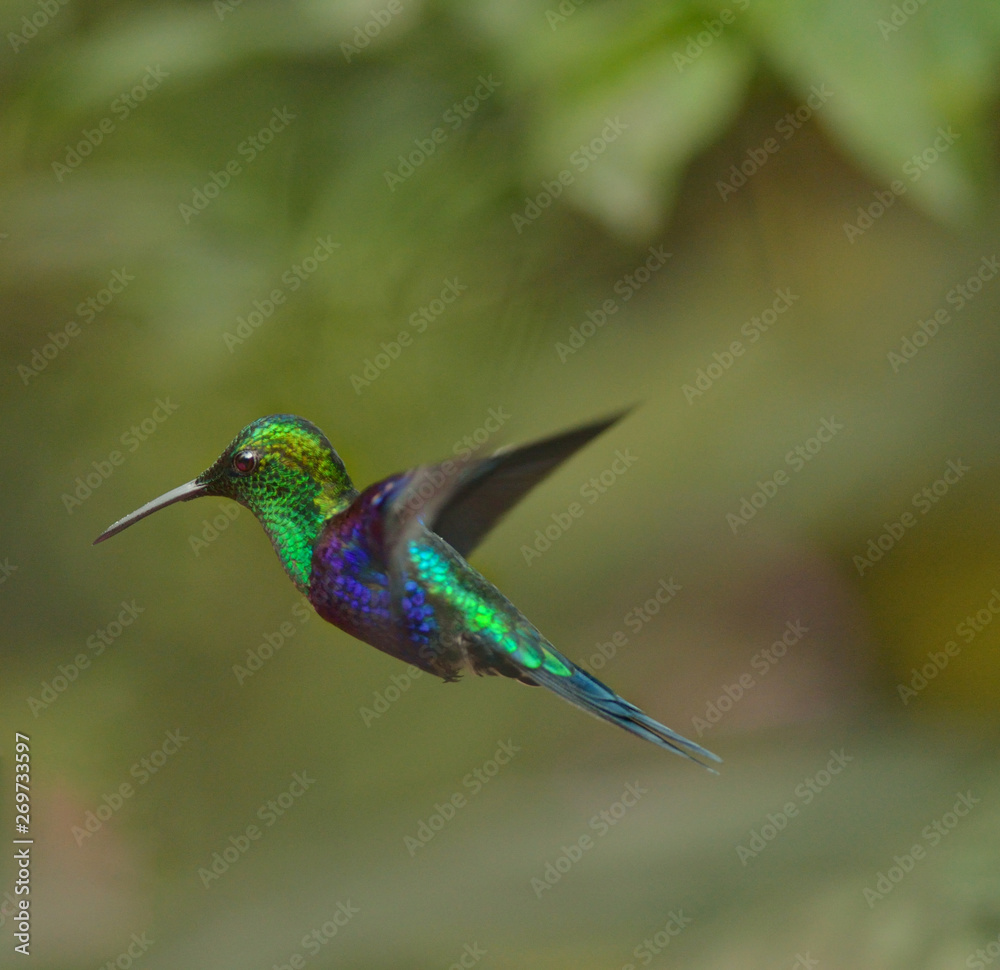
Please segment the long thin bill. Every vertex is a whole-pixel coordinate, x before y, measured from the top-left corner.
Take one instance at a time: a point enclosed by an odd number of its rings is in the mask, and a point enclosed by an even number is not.
[[[119,533],[136,522],[163,508],[176,503],[190,500],[204,494],[208,486],[193,480],[174,489],[147,503],[135,511],[117,521],[93,541],[97,544]]]

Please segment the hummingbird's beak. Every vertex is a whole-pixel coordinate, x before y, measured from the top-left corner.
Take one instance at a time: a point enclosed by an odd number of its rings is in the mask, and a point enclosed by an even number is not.
[[[176,503],[190,500],[205,494],[209,487],[209,483],[201,483],[196,479],[171,490],[157,498],[147,503],[135,511],[117,521],[93,541],[95,545],[119,533],[136,522],[161,509]]]

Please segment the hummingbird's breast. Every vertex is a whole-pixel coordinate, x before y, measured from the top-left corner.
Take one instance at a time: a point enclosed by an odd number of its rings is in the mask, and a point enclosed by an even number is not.
[[[399,659],[442,677],[453,678],[461,666],[460,653],[439,608],[429,600],[421,586],[405,573],[393,572],[392,554],[382,546],[382,533],[378,523],[365,516],[363,505],[351,508],[329,520],[314,548],[308,598],[320,616],[359,639]]]

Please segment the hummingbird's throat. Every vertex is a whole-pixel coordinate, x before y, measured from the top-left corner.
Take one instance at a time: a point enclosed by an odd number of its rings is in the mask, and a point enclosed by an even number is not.
[[[286,523],[271,525],[265,522],[264,526],[279,558],[288,575],[299,590],[304,593],[308,591],[311,571],[312,556],[316,535],[307,535],[302,529],[291,523]]]
[[[268,502],[260,509],[253,509],[267,533],[282,564],[289,576],[302,593],[308,592],[311,575],[313,550],[327,520],[348,505],[354,493],[352,489],[334,491],[317,484],[315,487],[301,490],[295,500],[289,501],[287,497]]]

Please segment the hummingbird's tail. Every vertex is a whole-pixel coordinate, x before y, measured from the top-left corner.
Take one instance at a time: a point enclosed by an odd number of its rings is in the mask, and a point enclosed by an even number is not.
[[[596,716],[659,746],[691,759],[713,773],[718,773],[701,759],[719,763],[723,759],[655,720],[617,694],[590,674],[563,658],[572,669],[570,676],[553,673],[542,666],[529,672],[532,680],[558,694],[571,703]]]

